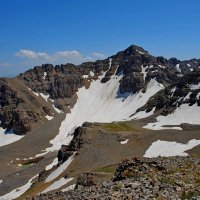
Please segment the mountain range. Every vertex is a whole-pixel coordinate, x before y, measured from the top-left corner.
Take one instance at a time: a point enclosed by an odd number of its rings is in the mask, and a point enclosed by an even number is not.
[[[40,193],[55,191],[74,185],[80,174],[90,171],[97,171],[106,167],[115,165],[125,158],[140,157],[152,158],[160,156],[200,156],[200,59],[194,59],[182,61],[174,58],[155,57],[141,47],[132,45],[126,49],[104,60],[98,60],[94,62],[86,62],[79,65],[69,64],[57,65],[45,64],[41,66],[37,66],[13,78],[0,78],[0,195],[0,199],[23,199],[27,196],[33,196]],[[31,185],[34,179],[36,184]]]

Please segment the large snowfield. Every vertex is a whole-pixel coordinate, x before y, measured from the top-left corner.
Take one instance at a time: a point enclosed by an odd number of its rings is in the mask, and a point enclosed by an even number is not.
[[[85,87],[80,88],[77,93],[78,98],[75,106],[71,109],[71,113],[67,114],[65,120],[61,124],[58,135],[54,139],[50,141],[52,147],[46,149],[46,153],[50,151],[59,150],[62,144],[69,144],[69,143],[73,137],[73,132],[77,126],[81,126],[85,122],[103,122],[107,123],[115,121],[123,121],[130,120],[134,118],[140,118],[140,117],[140,115],[129,117],[134,114],[135,114],[136,110],[146,104],[149,98],[164,88],[163,85],[159,84],[154,78],[147,84],[147,88],[145,94],[141,91],[135,94],[131,94],[126,98],[120,97],[119,92],[119,87],[123,74],[117,75],[113,75],[109,81],[105,83],[101,83],[101,79],[104,77],[106,72],[104,72],[99,78],[98,80],[93,80],[87,90]],[[144,113],[142,113],[141,118],[145,116]],[[150,113],[145,115],[153,114],[154,113]]]

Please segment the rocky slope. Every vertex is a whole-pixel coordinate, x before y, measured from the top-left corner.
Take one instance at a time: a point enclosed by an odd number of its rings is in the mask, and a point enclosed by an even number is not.
[[[13,132],[20,135],[24,134],[31,130],[34,126],[34,124],[43,119],[45,115],[52,115],[52,112],[48,105],[43,104],[42,102],[36,99],[34,94],[30,91],[27,88],[20,80],[16,79],[0,79],[0,115],[1,127],[8,130],[6,131],[9,132]]]
[[[199,159],[190,157],[186,158],[180,157],[173,157],[171,158],[160,158],[156,159],[140,160],[136,158],[132,160],[125,160],[119,164],[113,177],[112,180],[99,183],[95,180],[98,176],[98,174],[92,173],[88,173],[81,175],[77,182],[75,190],[64,192],[60,192],[45,194],[30,198],[34,200],[61,199],[124,199],[169,199],[173,200],[184,199],[192,199],[196,200],[200,198],[199,171],[200,170]]]

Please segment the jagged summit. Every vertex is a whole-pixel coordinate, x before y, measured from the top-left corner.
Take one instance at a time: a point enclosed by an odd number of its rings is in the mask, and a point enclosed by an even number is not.
[[[116,56],[119,55],[123,54],[123,55],[127,56],[140,55],[148,54],[148,51],[144,50],[143,48],[136,45],[131,45],[126,49],[117,53]]]

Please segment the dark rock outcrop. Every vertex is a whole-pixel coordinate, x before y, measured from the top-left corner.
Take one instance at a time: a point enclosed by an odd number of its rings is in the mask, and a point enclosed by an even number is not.
[[[69,145],[62,145],[62,146],[58,152],[58,156],[57,154],[58,160],[58,164],[53,167],[52,169],[48,170],[44,170],[41,172],[40,173],[38,177],[38,181],[40,182],[45,180],[49,174],[63,163],[71,156],[76,152],[79,151],[79,150],[84,142],[84,132],[85,134],[84,128],[80,127],[79,127],[75,129],[74,136],[72,140]]]
[[[48,108],[47,107],[39,108],[35,109],[34,107],[40,105],[36,102],[32,101],[33,97],[26,91],[28,93],[20,93],[17,89],[13,87],[11,82],[8,80],[4,79],[0,79],[0,119],[1,123],[0,126],[7,130],[9,132],[13,132],[20,135],[24,134],[27,132],[31,130],[35,123],[42,119],[45,115],[50,114],[52,114]],[[26,97],[23,96],[26,95]]]
[[[60,162],[64,162],[72,155],[81,148],[82,144],[84,144],[84,141],[83,136],[85,132],[84,129],[85,128],[79,127],[77,128],[76,128],[74,132],[74,136],[72,140],[69,145],[62,145],[61,149],[58,152],[58,161]]]

